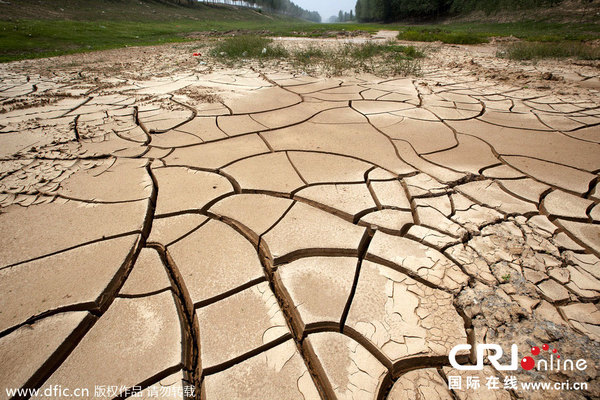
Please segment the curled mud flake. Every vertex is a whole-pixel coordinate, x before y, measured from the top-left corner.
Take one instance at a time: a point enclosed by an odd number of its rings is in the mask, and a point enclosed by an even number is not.
[[[389,268],[367,261],[363,263],[355,295],[346,324],[366,339],[368,343],[383,352],[393,364],[417,356],[434,357],[448,351],[453,346],[466,340],[463,322],[452,305],[452,296],[445,292],[425,285]]]
[[[310,334],[306,340],[306,345],[317,370],[322,372],[326,377],[328,382],[326,393],[333,398],[356,398],[360,396],[366,398],[376,398],[380,384],[385,377],[387,370],[377,359],[358,343],[352,339],[339,333],[332,332]]]

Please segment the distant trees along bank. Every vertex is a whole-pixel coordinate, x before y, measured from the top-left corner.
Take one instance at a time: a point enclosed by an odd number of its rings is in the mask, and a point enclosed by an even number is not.
[[[321,22],[321,17],[318,12],[314,11],[305,10],[289,0],[170,0],[180,4],[193,4],[197,1],[204,3],[217,4],[229,4],[239,6],[244,6],[263,9],[283,14],[316,22]]]
[[[466,13],[478,10],[489,12],[506,9],[522,9],[531,8],[539,6],[551,6],[562,2],[562,0],[357,0],[355,8],[355,14],[358,20],[363,22],[374,21],[391,21],[409,18],[435,18],[450,15]]]

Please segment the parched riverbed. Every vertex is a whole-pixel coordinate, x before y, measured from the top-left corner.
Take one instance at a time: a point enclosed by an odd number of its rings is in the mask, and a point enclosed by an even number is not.
[[[480,398],[572,399],[599,398],[600,300],[600,85],[598,64],[550,61],[522,64],[495,56],[502,43],[473,46],[428,44],[418,76],[379,76],[349,72],[339,77],[307,73],[287,61],[244,61],[229,67],[210,57],[200,43],[134,48],[0,64],[0,233],[0,388],[88,389],[90,399],[137,395],[145,398],[262,399],[373,398],[475,399]],[[478,370],[460,370],[449,363],[451,349],[464,344],[499,344],[504,351],[502,366],[510,363],[511,344],[519,346],[516,368],[498,371],[488,364]],[[343,39],[278,39],[285,46],[339,46]],[[569,381],[571,390],[533,390],[522,383]],[[586,369],[539,365],[538,360],[586,360]],[[464,348],[455,357],[459,364],[477,363]]]

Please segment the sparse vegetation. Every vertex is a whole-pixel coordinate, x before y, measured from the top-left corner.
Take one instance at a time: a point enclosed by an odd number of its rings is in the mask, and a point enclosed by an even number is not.
[[[309,72],[319,71],[331,75],[342,75],[348,71],[373,73],[382,76],[405,75],[414,75],[420,72],[420,58],[424,57],[424,53],[412,46],[402,46],[390,44],[368,43],[361,44],[347,44],[335,49],[325,49],[311,48],[293,52],[290,57],[292,61]]]
[[[439,41],[451,44],[474,44],[485,43],[489,41],[487,35],[468,32],[452,32],[439,29],[409,29],[400,32],[398,38],[403,40],[428,42]]]
[[[506,283],[510,282],[511,276],[511,275],[512,274],[508,273],[502,276],[502,278],[503,282]]]
[[[211,54],[215,57],[219,57],[232,59],[243,58],[281,58],[289,56],[287,50],[280,45],[273,44],[273,40],[268,38],[252,35],[243,35],[241,36],[235,36],[221,41],[212,49]]]
[[[359,45],[346,45],[345,49],[353,58],[363,60],[369,59],[373,57],[384,55],[391,56],[395,59],[412,59],[424,57],[424,53],[413,46],[404,46],[395,44],[392,42],[383,44],[371,42],[367,42]]]
[[[311,47],[307,49],[294,52],[291,57],[297,64],[310,71],[319,69],[330,75],[342,75],[345,71],[366,72],[373,73],[377,75],[405,75],[418,74],[420,70],[420,63],[418,59],[424,57],[424,53],[413,46],[401,46],[390,43],[385,44],[368,42],[361,44],[347,44],[337,49],[323,49]]]
[[[211,51],[211,56],[224,60],[227,64],[244,59],[256,59],[261,60],[276,59],[289,62],[296,67],[309,72],[320,72],[330,75],[341,75],[347,71],[366,72],[382,75],[405,75],[418,73],[420,69],[419,59],[425,56],[423,52],[414,46],[403,46],[392,43],[378,43],[368,42],[360,44],[348,43],[336,48],[311,46],[304,48],[289,50],[267,38],[256,36],[242,36],[225,39],[219,42]]]
[[[323,49],[315,46],[311,46],[305,49],[297,50],[294,54],[296,62],[302,65],[308,65],[312,63],[316,60],[324,60],[327,54]]]
[[[517,42],[506,46],[498,52],[498,56],[515,60],[533,60],[549,58],[574,58],[584,60],[600,60],[600,46],[596,46],[580,42],[562,42],[558,43],[536,42]]]

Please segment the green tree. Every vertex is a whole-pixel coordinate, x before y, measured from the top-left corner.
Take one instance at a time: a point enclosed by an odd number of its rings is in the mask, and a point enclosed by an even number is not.
[[[481,10],[489,13],[500,10],[521,9],[525,9],[537,7],[553,6],[562,2],[564,0],[357,0],[355,7],[355,17],[360,21],[388,21],[401,20],[407,18],[417,18],[422,19],[435,18],[445,16],[452,14],[462,14],[477,10]]]

